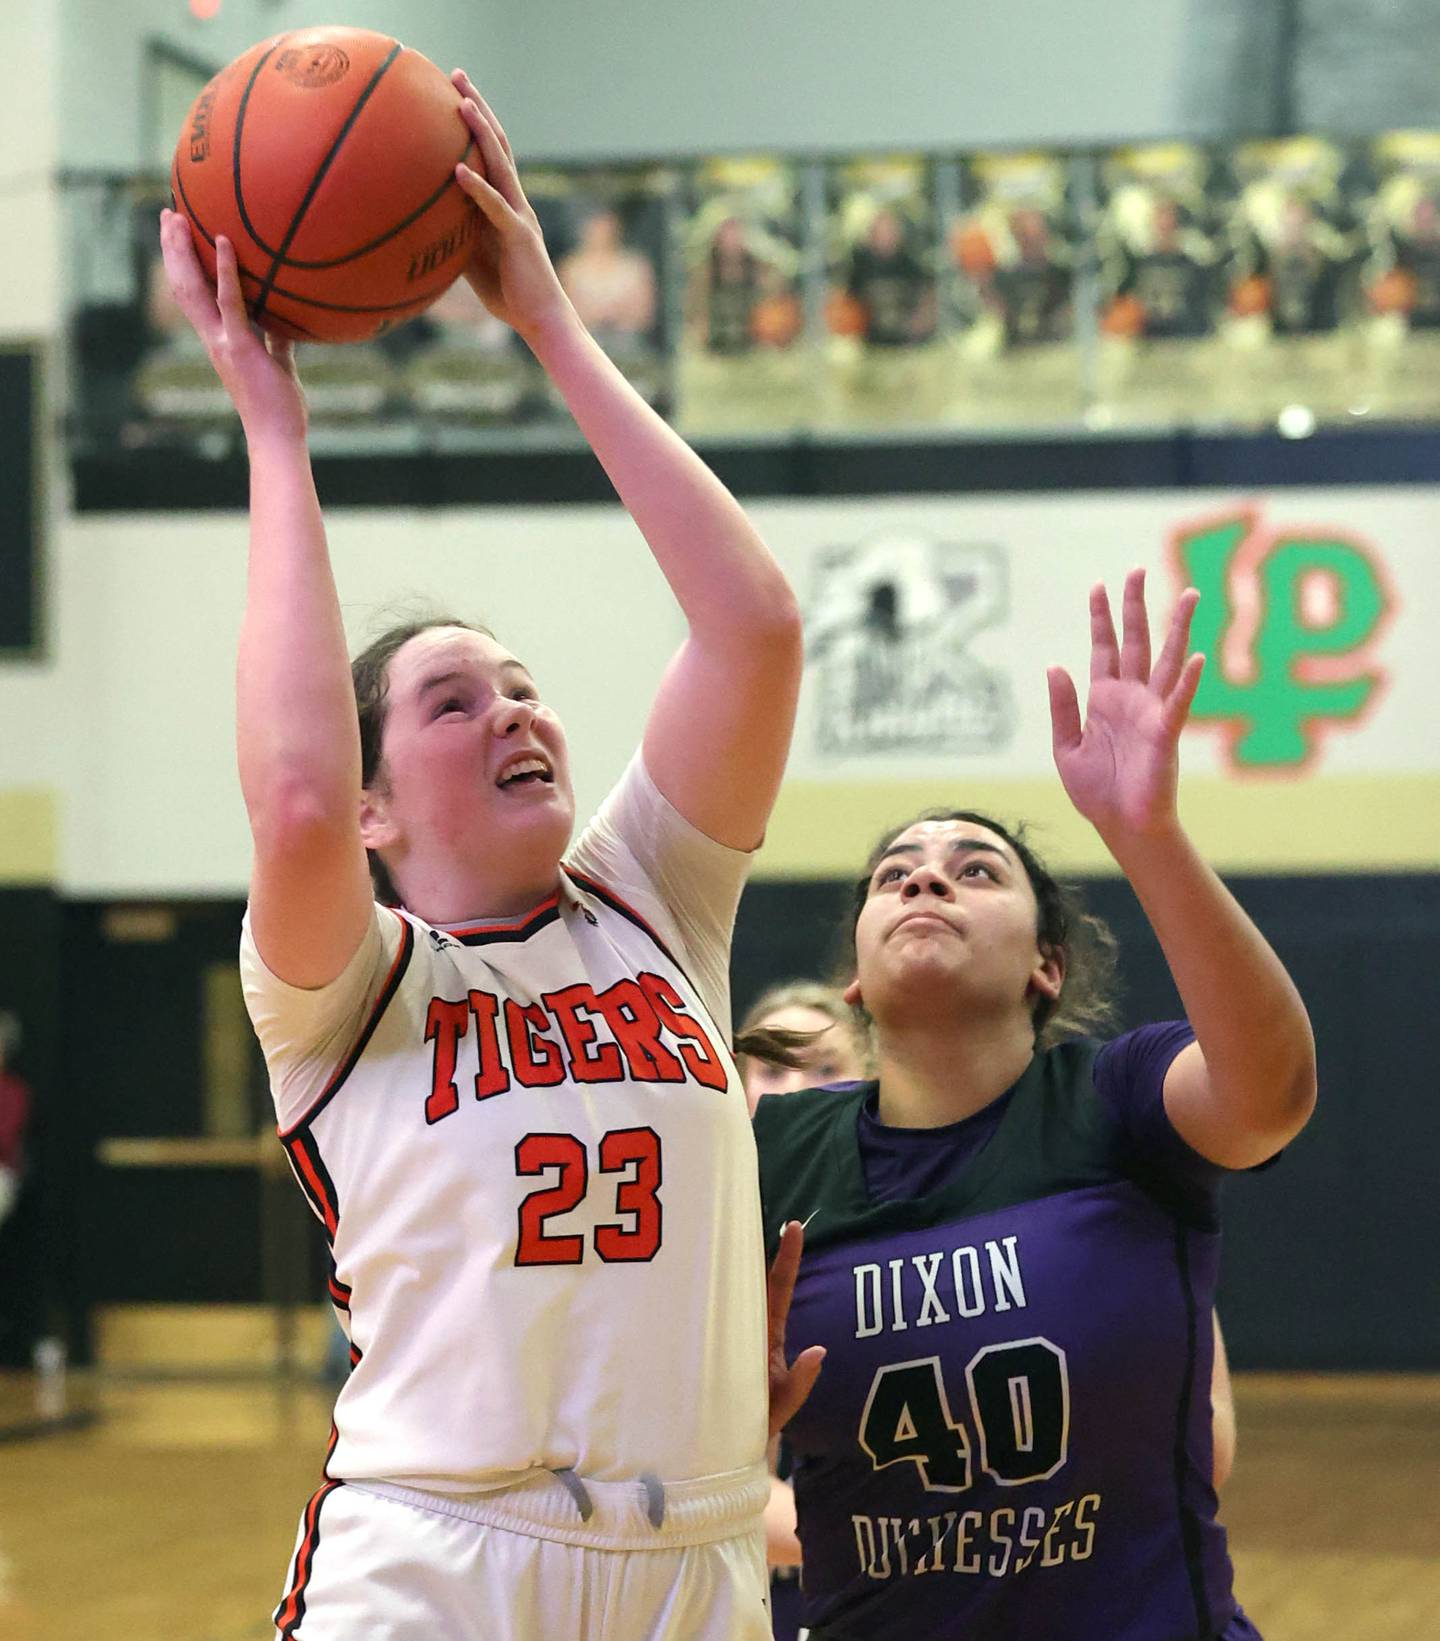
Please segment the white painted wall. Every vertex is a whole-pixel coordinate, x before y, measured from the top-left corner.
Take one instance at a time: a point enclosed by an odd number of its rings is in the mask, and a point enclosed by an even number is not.
[[[60,257],[54,174],[58,134],[53,94],[59,46],[57,19],[49,0],[15,0],[19,13],[0,58],[0,280],[0,339],[50,343],[61,326]],[[52,786],[59,780],[63,749],[58,675],[45,661],[0,661],[0,789]],[[8,521],[0,518],[0,551],[11,550]],[[58,447],[51,448],[52,478],[59,481]]]
[[[73,895],[239,893],[247,877],[249,846],[233,760],[233,659],[241,612],[245,527],[242,518],[74,518],[61,534],[63,691],[67,709],[62,882]],[[812,607],[821,553],[894,535],[998,549],[1008,566],[1008,590],[992,619],[964,642],[966,657],[1005,677],[1018,711],[1013,737],[987,750],[836,759],[816,748],[814,669],[802,705],[790,783],[762,869],[844,868],[896,809],[919,808],[963,783],[1050,822],[1068,816],[1051,764],[1043,667],[1056,660],[1084,676],[1087,587],[1099,575],[1115,589],[1132,563],[1148,564],[1157,619],[1179,589],[1168,548],[1173,532],[1247,499],[1164,491],[1136,496],[942,497],[753,504],[749,512]],[[450,613],[484,621],[529,664],[569,732],[580,814],[592,811],[637,744],[649,702],[683,625],[635,528],[618,507],[334,513],[329,538],[353,648],[384,604],[420,594]],[[1298,860],[1303,816],[1311,864],[1434,863],[1440,831],[1440,741],[1419,732],[1440,689],[1440,657],[1430,637],[1440,619],[1440,575],[1432,557],[1440,488],[1305,490],[1252,499],[1267,532],[1303,528],[1360,542],[1386,570],[1395,610],[1368,659],[1385,679],[1364,719],[1326,731],[1311,767],[1285,774],[1227,773],[1218,728],[1198,726],[1185,738],[1186,791],[1209,793],[1197,835],[1229,866],[1251,861],[1261,846]],[[1368,827],[1351,823],[1366,804],[1405,813],[1405,849],[1382,854]],[[845,814],[859,803],[865,820],[838,867],[827,852]],[[1093,846],[1072,827],[1062,833],[1071,854]]]
[[[234,767],[233,661],[242,607],[246,528],[243,518],[140,517],[72,518],[61,540],[66,673],[73,702],[62,846],[62,876],[67,892],[102,895],[239,892],[248,874],[249,840]],[[577,797],[585,813],[596,805],[638,741],[648,700],[683,629],[641,538],[618,506],[557,511],[337,512],[329,519],[329,536],[353,652],[373,633],[386,606],[416,598],[489,626],[530,665],[571,736]]]

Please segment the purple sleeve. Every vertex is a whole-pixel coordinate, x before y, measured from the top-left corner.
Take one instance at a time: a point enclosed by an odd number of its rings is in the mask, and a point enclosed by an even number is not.
[[[1185,1020],[1144,1025],[1105,1044],[1095,1059],[1093,1078],[1096,1091],[1119,1126],[1136,1161],[1146,1169],[1211,1198],[1227,1170],[1198,1153],[1175,1131],[1163,1102],[1163,1081],[1174,1058],[1194,1040],[1194,1032]]]

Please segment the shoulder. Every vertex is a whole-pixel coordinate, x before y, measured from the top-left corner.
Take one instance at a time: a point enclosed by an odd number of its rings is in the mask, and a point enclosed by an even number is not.
[[[806,1089],[782,1095],[764,1095],[758,1103],[753,1118],[757,1145],[764,1154],[776,1155],[802,1147],[854,1119],[873,1083],[854,1084]]]
[[[864,1083],[762,1097],[753,1119],[759,1162],[761,1197],[767,1244],[772,1250],[782,1225],[791,1217],[805,1222],[824,1204],[835,1210],[846,1193],[846,1147],[853,1145],[858,1113],[874,1083]],[[833,1211],[827,1217],[827,1226],[839,1222]]]

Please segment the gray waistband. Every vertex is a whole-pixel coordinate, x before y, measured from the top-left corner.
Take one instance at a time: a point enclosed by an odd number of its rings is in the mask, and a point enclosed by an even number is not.
[[[739,1471],[678,1482],[663,1482],[651,1473],[625,1482],[598,1482],[569,1470],[537,1470],[514,1485],[483,1494],[455,1496],[373,1480],[346,1482],[349,1487],[422,1510],[523,1534],[588,1547],[624,1550],[649,1549],[713,1542],[759,1528],[769,1491],[769,1475],[764,1464]]]

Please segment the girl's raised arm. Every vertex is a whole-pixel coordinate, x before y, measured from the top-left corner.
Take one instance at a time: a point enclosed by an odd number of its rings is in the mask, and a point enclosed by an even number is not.
[[[167,210],[161,224],[164,264],[178,302],[201,339],[242,420],[250,459],[250,542],[247,590],[237,669],[237,741],[240,778],[254,842],[250,900],[251,927],[261,958],[279,978],[297,987],[316,988],[338,977],[358,948],[374,908],[359,824],[361,746],[345,639],[306,442],[306,411],[288,342],[262,336],[246,316],[233,247],[224,237],[217,241],[217,291],[204,278],[186,220]]]

